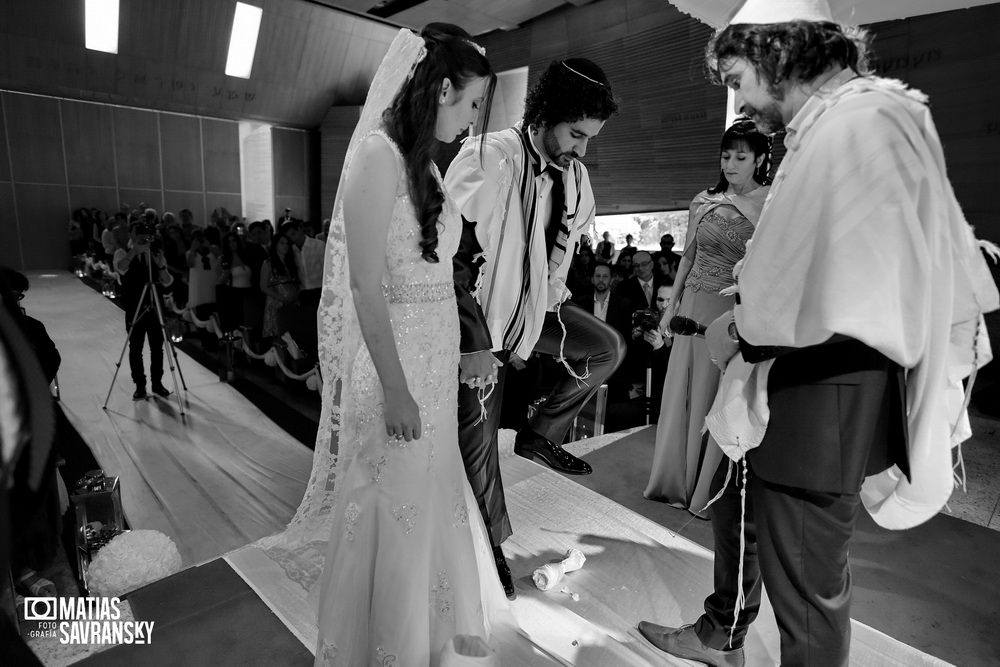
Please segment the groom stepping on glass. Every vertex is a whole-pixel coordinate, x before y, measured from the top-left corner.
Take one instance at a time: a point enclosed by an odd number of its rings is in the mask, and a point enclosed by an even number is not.
[[[467,140],[446,173],[445,185],[463,213],[462,243],[454,259],[456,295],[459,303],[462,354],[459,396],[459,441],[467,473],[493,544],[497,567],[509,598],[515,596],[511,576],[499,545],[511,534],[498,462],[497,436],[506,365],[518,364],[534,351],[558,357],[568,371],[516,439],[515,452],[568,474],[590,474],[590,466],[560,446],[580,409],[621,363],[626,343],[615,330],[570,301],[566,280],[579,237],[593,226],[596,206],[586,167],[581,162],[590,140],[596,137],[618,106],[604,72],[589,60],[576,58],[552,62],[526,97],[523,121],[514,127],[485,135],[483,142]]]

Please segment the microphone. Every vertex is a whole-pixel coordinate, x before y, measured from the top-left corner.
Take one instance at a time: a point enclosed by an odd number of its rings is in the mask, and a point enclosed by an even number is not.
[[[704,336],[707,328],[705,325],[687,317],[679,316],[673,316],[669,322],[669,327],[670,331],[677,335],[696,336]]]

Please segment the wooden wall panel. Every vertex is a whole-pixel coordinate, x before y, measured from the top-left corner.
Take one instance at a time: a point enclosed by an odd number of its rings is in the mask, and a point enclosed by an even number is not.
[[[68,182],[73,185],[86,186],[115,186],[116,176],[112,122],[113,122],[112,108],[103,105],[65,100],[60,100],[60,106],[62,111],[64,140],[66,155]]]
[[[163,195],[162,190],[158,189],[128,188],[122,187],[119,190],[120,203],[127,203],[131,209],[139,208],[141,203],[147,207],[154,208],[158,213],[162,213],[163,209]]]
[[[77,186],[70,185],[69,190],[69,200],[70,212],[82,207],[89,208],[96,208],[111,212],[117,211],[121,203],[119,199],[117,188],[113,187]]]
[[[242,199],[239,193],[232,194],[222,193],[207,193],[207,211],[205,221],[206,225],[211,219],[211,215],[214,210],[221,207],[226,209],[230,215],[241,216]]]
[[[16,269],[20,269],[24,267],[21,249],[21,234],[14,204],[14,197],[12,184],[0,181],[0,209],[6,213],[0,217],[0,266],[5,266]]]
[[[50,269],[69,268],[69,254],[67,202],[67,192],[65,184],[53,185],[15,183],[18,219],[22,233],[21,238],[24,266],[31,268]]]
[[[208,193],[240,193],[239,136],[239,125],[234,122],[202,118],[202,129],[205,170],[205,188]],[[209,211],[213,208],[210,196],[208,204]]]
[[[951,182],[967,217],[976,227],[979,235],[1000,243],[1000,206],[994,194],[1000,179],[1000,166],[995,158],[1000,152],[1000,43],[994,35],[1000,22],[1000,4],[873,25],[878,71],[883,75],[901,79],[929,96],[935,123],[943,144]]]
[[[165,190],[163,212],[171,212],[177,217],[179,223],[179,214],[181,210],[186,208],[192,211],[194,223],[203,226],[208,218],[205,208],[205,196],[203,192],[181,192]]]
[[[305,197],[308,193],[308,176],[307,172],[308,152],[308,137],[306,133],[301,131],[274,128],[272,132],[275,197],[286,196]],[[276,211],[281,211],[285,207],[276,207]]]
[[[119,185],[123,188],[149,190],[158,190],[162,189],[159,136],[157,114],[153,112],[135,109],[116,107],[113,111],[115,138],[115,151],[117,162]]]
[[[0,107],[0,182],[11,181],[10,164],[8,150],[7,135],[5,119],[5,114],[1,112],[4,108]],[[0,92],[0,106],[4,99],[4,94]],[[5,60],[1,57],[0,60]]]
[[[196,117],[162,113],[159,117],[164,189],[201,192],[203,188],[201,137],[200,119]]]
[[[3,99],[14,182],[52,184],[65,182],[65,169],[58,101],[54,99],[39,96],[4,93]]]

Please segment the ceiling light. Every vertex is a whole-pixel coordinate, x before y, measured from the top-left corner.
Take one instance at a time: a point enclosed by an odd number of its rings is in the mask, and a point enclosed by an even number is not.
[[[119,0],[85,0],[85,45],[87,49],[95,50],[114,54],[118,51],[119,12]]]
[[[248,79],[250,78],[262,15],[262,8],[246,4],[237,1],[226,67],[225,71],[226,75]]]

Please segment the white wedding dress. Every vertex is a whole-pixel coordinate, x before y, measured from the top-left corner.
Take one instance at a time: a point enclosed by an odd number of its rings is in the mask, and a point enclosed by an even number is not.
[[[458,317],[450,259],[457,248],[463,224],[455,204],[446,198],[439,224],[438,264],[421,258],[419,225],[408,191],[405,166],[397,148],[382,131],[376,131],[396,152],[400,177],[388,233],[383,282],[395,342],[410,392],[420,408],[422,438],[411,442],[389,440],[386,435],[381,384],[366,345],[359,345],[341,389],[334,482],[328,526],[332,525],[321,582],[316,664],[355,667],[366,665],[419,667],[436,665],[447,640],[458,634],[488,636],[492,617],[509,607],[497,576],[482,520],[467,480],[457,441],[457,385],[460,354]]]

